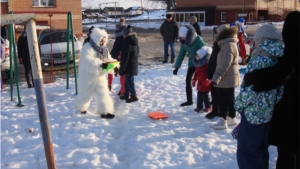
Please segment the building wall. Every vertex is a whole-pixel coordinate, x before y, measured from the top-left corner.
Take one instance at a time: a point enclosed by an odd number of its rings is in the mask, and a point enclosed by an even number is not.
[[[246,8],[246,5],[254,5],[254,0],[244,0],[240,1],[234,0],[176,0],[177,6],[178,7],[187,7],[204,6],[216,6],[217,8],[226,9],[230,8],[231,9],[239,9]]]
[[[36,12],[36,18],[37,24],[41,23],[50,25],[50,17],[47,15],[52,12],[51,22],[51,26],[55,28],[67,28],[67,13],[68,11],[72,12],[73,26],[74,34],[77,36],[82,36],[82,21],[81,4],[81,0],[56,0],[56,6],[54,7],[34,7],[32,4],[32,0],[9,0],[8,3],[8,11],[12,11],[15,13],[25,12],[32,13]],[[66,12],[66,13],[62,14],[58,14],[54,12]],[[45,14],[37,13],[39,12],[45,12]]]
[[[238,14],[242,12],[239,10],[216,10],[215,13],[215,23],[216,25],[223,24],[227,23],[228,24],[232,22],[235,22],[238,18]],[[246,16],[242,18],[244,18],[246,22],[250,22],[254,20],[255,10],[251,9],[253,10],[248,10],[247,14],[249,15]],[[224,22],[221,21],[221,14],[222,12],[226,12],[226,21]]]
[[[221,13],[226,11],[226,22],[228,23],[235,21],[238,17],[238,13],[247,13],[247,17],[243,17],[246,19],[246,22],[257,21],[262,18],[266,20],[276,21],[280,21],[284,20],[285,15],[287,11],[300,10],[300,0],[268,0],[270,1],[262,0],[242,0],[240,1],[232,0],[181,0],[176,0],[177,8],[185,8],[199,6],[199,7],[210,6],[216,6],[215,15],[215,24],[221,24],[225,22],[221,22]],[[260,11],[267,11],[267,14],[263,16],[259,15]]]
[[[255,7],[256,3],[255,5],[256,0],[244,0],[240,1],[232,0],[225,0],[227,1],[221,0],[187,0],[189,1],[183,0],[177,0],[177,8],[185,8],[199,6],[199,7],[212,6],[216,6],[215,15],[214,14],[215,20],[215,24],[217,25],[226,23],[230,23],[236,21],[238,17],[238,14],[244,13],[248,13],[246,17],[244,17],[246,21],[250,21],[257,20],[257,17]],[[226,13],[226,22],[221,22],[221,15],[222,11]]]
[[[8,12],[8,2],[1,2],[1,14],[7,14]]]

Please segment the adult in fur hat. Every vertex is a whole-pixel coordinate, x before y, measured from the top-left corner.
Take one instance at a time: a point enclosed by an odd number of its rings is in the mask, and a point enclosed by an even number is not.
[[[288,14],[283,25],[282,36],[284,44],[284,53],[283,57],[279,58],[278,63],[274,66],[267,68],[256,70],[245,74],[244,81],[245,86],[253,85],[253,90],[256,92],[267,91],[278,88],[279,86],[284,85],[284,90],[282,98],[275,106],[270,124],[270,128],[268,138],[268,143],[271,145],[277,146],[278,156],[276,166],[277,169],[300,169],[300,163],[299,151],[300,143],[299,137],[300,130],[299,111],[299,95],[300,91],[299,76],[299,67],[300,69],[299,60],[300,52],[299,48],[300,44],[300,11],[293,11]]]
[[[236,124],[235,119],[236,115],[236,111],[234,107],[234,103],[235,99],[234,93],[235,87],[240,86],[239,75],[239,70],[238,59],[239,55],[236,43],[238,42],[237,35],[238,30],[237,27],[231,27],[227,24],[222,24],[217,29],[218,35],[216,40],[221,50],[218,52],[216,68],[212,78],[212,83],[217,89],[217,93],[219,109],[219,115],[218,120],[216,124],[210,126],[211,128],[218,129],[227,129],[227,126],[234,125]]]
[[[137,35],[135,32],[132,32],[132,28],[129,24],[123,31],[124,35],[123,34],[124,38],[122,45],[121,52],[121,58],[119,74],[120,76],[124,76],[125,74],[125,93],[123,98],[121,99],[125,99],[126,103],[130,103],[133,102],[138,101],[138,99],[136,93],[134,80],[134,76],[137,76],[138,72],[138,63],[139,49]]]
[[[90,105],[91,99],[94,97],[97,103],[97,113],[103,118],[114,118],[113,111],[114,113],[114,108],[113,101],[110,94],[107,84],[106,73],[101,70],[107,67],[106,62],[117,61],[112,59],[106,46],[108,35],[106,31],[102,29],[91,27],[88,34],[88,38],[84,42],[81,53],[81,57],[79,63],[79,70],[78,75],[79,79],[78,84],[78,94],[75,100],[75,108],[83,114],[87,113],[87,110]]]
[[[193,62],[196,56],[196,54],[197,50],[201,48],[207,44],[204,41],[201,36],[197,35],[193,26],[189,25],[185,25],[180,27],[179,34],[179,41],[181,45],[179,54],[177,58],[174,66],[175,68],[173,72],[174,75],[177,75],[177,73],[182,64],[182,63],[187,52],[188,62],[188,68],[186,78],[186,93],[187,101],[181,104],[180,106],[188,106],[193,104],[192,89],[191,81],[195,71],[195,66]]]
[[[177,23],[173,20],[173,15],[171,14],[167,14],[166,17],[166,19],[162,24],[160,28],[160,32],[163,38],[164,44],[164,59],[163,63],[167,63],[168,61],[169,54],[168,51],[169,46],[170,46],[171,52],[171,63],[174,63],[175,55],[175,42],[178,42],[178,32],[179,28]]]

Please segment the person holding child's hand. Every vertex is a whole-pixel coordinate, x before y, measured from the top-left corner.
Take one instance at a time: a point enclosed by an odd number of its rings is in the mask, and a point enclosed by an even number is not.
[[[195,56],[194,63],[196,67],[195,73],[193,77],[192,84],[193,87],[195,87],[197,81],[197,91],[198,89],[197,98],[197,107],[193,110],[198,113],[202,111],[205,112],[210,112],[212,109],[210,105],[210,100],[208,95],[210,91],[211,87],[211,81],[207,79],[206,75],[206,71],[208,66],[208,61],[209,61],[212,50],[212,48],[207,46],[203,46],[200,50],[197,51],[197,55]],[[203,108],[203,102],[204,103],[204,107],[206,108]]]

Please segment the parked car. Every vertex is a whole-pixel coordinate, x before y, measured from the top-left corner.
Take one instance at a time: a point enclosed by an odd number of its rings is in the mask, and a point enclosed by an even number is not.
[[[3,75],[7,77],[8,78],[10,78],[9,69],[10,71],[10,64],[9,47],[9,42],[8,40],[1,37],[0,36],[1,44],[1,58],[2,56],[1,61],[1,75],[3,78]]]
[[[66,68],[67,58],[67,30],[65,29],[52,29],[52,31],[50,34],[50,29],[46,29],[41,31],[40,30],[38,38],[40,51],[41,61],[42,70],[51,70],[53,63],[53,68],[56,69],[64,69]],[[70,61],[69,63],[71,68],[73,65],[72,42],[71,39],[72,37],[74,40],[74,44],[75,58],[76,65],[78,64],[80,56],[80,54],[82,46],[82,42],[78,41],[78,40],[75,35],[70,35],[70,58],[69,56]],[[52,58],[51,55],[51,41],[52,43]],[[52,35],[52,40],[51,38]]]

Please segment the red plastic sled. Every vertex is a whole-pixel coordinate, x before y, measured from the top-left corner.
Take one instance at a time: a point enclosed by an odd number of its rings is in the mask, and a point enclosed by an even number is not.
[[[154,111],[156,112],[152,112],[148,113],[148,116],[153,119],[155,120],[168,118],[168,116],[160,111]]]

